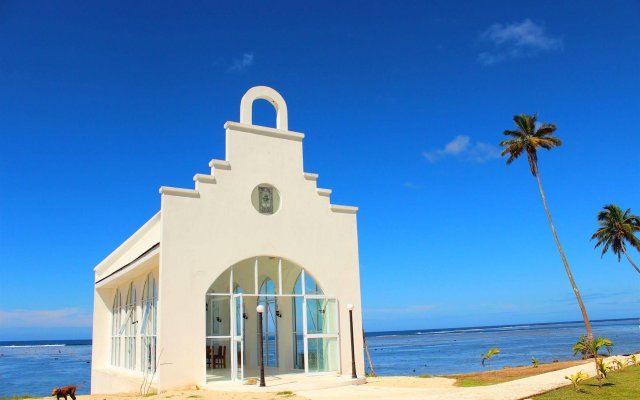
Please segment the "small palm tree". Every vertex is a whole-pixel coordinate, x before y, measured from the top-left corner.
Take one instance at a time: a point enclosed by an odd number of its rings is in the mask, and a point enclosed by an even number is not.
[[[636,232],[640,232],[640,217],[632,214],[630,208],[623,212],[621,208],[613,203],[603,206],[603,210],[598,213],[597,217],[600,228],[592,235],[591,239],[599,239],[596,243],[595,248],[603,245],[601,258],[610,248],[617,257],[620,263],[622,252],[629,262],[639,274],[640,270],[634,263],[627,252],[627,243],[634,247],[640,251],[640,240],[635,236]]]
[[[532,363],[533,368],[538,368],[539,364],[539,362],[538,358],[534,357],[534,356],[531,357]]]
[[[597,375],[596,374],[600,387],[602,384],[602,379],[606,377],[607,371],[606,367],[602,362],[602,360],[599,361],[598,356],[599,351],[604,347],[610,355],[614,343],[609,338],[597,336],[597,338],[590,340],[584,340],[583,336],[573,347],[574,354],[588,354],[594,357],[594,359]]]
[[[482,359],[481,362],[483,366],[485,366],[485,362],[490,362],[491,358],[495,355],[499,354],[500,353],[500,349],[496,347],[490,349],[485,353],[481,355]]]
[[[599,359],[596,364],[597,370],[597,374],[596,376],[598,380],[599,386],[602,387],[602,383],[603,379],[606,379],[610,370],[609,364],[605,364],[603,360]]]
[[[554,226],[543,189],[539,172],[537,159],[537,152],[539,148],[550,150],[562,144],[561,140],[553,135],[556,129],[556,124],[544,123],[537,127],[537,114],[531,115],[520,114],[513,117],[518,130],[505,130],[503,134],[512,138],[498,143],[504,147],[501,156],[509,155],[506,163],[509,165],[524,153],[526,153],[532,175],[537,179],[538,187],[555,242],[561,257],[565,269],[579,305],[585,325],[587,333],[587,337],[591,340],[593,338],[591,326],[581,296],[574,279]]]
[[[576,392],[579,392],[579,386],[584,380],[588,379],[588,375],[584,372],[580,371],[576,373],[569,376],[565,376],[565,379],[570,380]]]

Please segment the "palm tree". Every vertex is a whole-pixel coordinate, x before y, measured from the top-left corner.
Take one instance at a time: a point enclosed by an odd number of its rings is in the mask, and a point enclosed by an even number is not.
[[[592,355],[594,358],[598,381],[600,386],[602,385],[602,378],[606,377],[607,371],[604,364],[598,360],[598,353],[601,348],[605,347],[610,355],[614,343],[609,338],[599,336],[595,339],[586,341],[582,338],[573,347],[574,355],[579,353]]]
[[[547,217],[550,224],[552,233],[567,274],[580,308],[584,320],[587,333],[587,337],[591,340],[593,336],[590,324],[585,307],[555,229],[542,186],[537,160],[537,149],[542,148],[549,150],[562,144],[561,140],[553,135],[556,128],[555,124],[546,123],[536,126],[537,118],[537,114],[531,115],[520,114],[513,117],[518,130],[505,130],[503,134],[512,138],[512,139],[501,141],[499,146],[504,146],[501,156],[509,155],[506,162],[509,166],[513,161],[526,152],[530,168],[532,174],[537,180],[539,190]]]
[[[499,354],[500,353],[500,349],[496,347],[497,348],[492,348],[487,351],[487,353],[481,354],[482,360],[481,362],[484,367],[485,365],[485,361],[490,362],[491,358],[495,355]]]
[[[608,204],[603,207],[603,211],[599,211],[597,217],[600,228],[592,235],[591,239],[598,239],[595,248],[603,245],[601,257],[611,248],[614,254],[618,256],[619,263],[623,252],[629,262],[639,274],[640,270],[634,263],[627,252],[626,247],[627,242],[640,251],[640,240],[634,235],[640,231],[640,217],[631,214],[631,210],[627,209],[624,213],[616,204]]]

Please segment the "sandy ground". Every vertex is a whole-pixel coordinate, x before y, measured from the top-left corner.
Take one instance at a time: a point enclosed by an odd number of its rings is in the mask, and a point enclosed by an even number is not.
[[[172,391],[150,396],[130,395],[87,395],[77,396],[78,400],[135,400],[158,399],[190,399],[243,400],[289,399],[294,400],[302,399],[317,400],[349,399],[358,400],[368,399],[437,400],[520,400],[564,386],[570,383],[563,377],[582,371],[591,376],[595,375],[594,363],[590,362],[562,369],[488,386],[476,387],[456,387],[454,378],[436,377],[429,378],[409,377],[386,377],[368,378],[367,384],[324,388],[310,388],[298,387],[289,392],[287,387],[272,388],[244,387],[242,392],[204,390]],[[616,359],[624,363],[628,357],[616,356],[607,358],[607,362]]]
[[[391,376],[389,377],[383,377],[367,378],[367,386],[373,387],[390,388],[396,388],[400,387],[405,388],[446,388],[453,387],[457,379],[442,377],[421,378],[419,377]]]
[[[301,400],[306,398],[297,395],[283,394],[277,394],[277,392],[254,393],[238,392],[226,392],[203,390],[193,390],[189,391],[173,391],[162,393],[158,395],[141,396],[121,395],[85,395],[77,396],[77,400],[129,400],[176,399],[200,399],[207,400],[211,399],[220,400],[269,400],[273,399],[284,400]],[[41,398],[49,400],[50,398]]]

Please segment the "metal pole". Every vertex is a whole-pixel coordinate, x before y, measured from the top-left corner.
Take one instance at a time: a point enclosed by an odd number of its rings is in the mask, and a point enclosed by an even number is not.
[[[350,325],[351,347],[352,369],[352,377],[353,379],[357,379],[356,368],[355,360],[354,345],[353,324],[353,322],[352,309],[349,309]]]
[[[258,326],[260,339],[259,342],[260,369],[260,387],[266,387],[265,381],[264,370],[263,337],[263,323],[262,319],[263,313],[258,311]]]

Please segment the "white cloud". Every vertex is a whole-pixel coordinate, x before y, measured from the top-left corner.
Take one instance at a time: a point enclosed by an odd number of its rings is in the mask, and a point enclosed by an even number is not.
[[[465,135],[458,135],[441,149],[423,152],[423,156],[430,162],[434,163],[444,158],[453,156],[462,159],[479,163],[500,157],[500,149],[496,146],[480,142],[473,143],[470,137]]]
[[[252,65],[254,61],[254,53],[244,53],[240,59],[235,59],[227,71],[234,72],[240,72],[245,71],[248,67]]]
[[[481,64],[490,65],[510,59],[532,56],[540,52],[562,49],[562,39],[549,36],[545,31],[545,28],[535,23],[529,19],[522,20],[524,21],[508,24],[493,24],[488,29],[481,33],[480,38],[483,41],[492,44],[493,49],[482,52],[478,55],[478,60]]]
[[[410,189],[416,190],[424,188],[423,187],[423,185],[412,181],[405,181],[403,184],[404,187]]]
[[[92,323],[92,317],[90,313],[76,308],[62,308],[64,309],[44,310],[16,310],[6,311],[0,310],[0,325],[4,328],[34,328],[77,327],[90,327]]]

